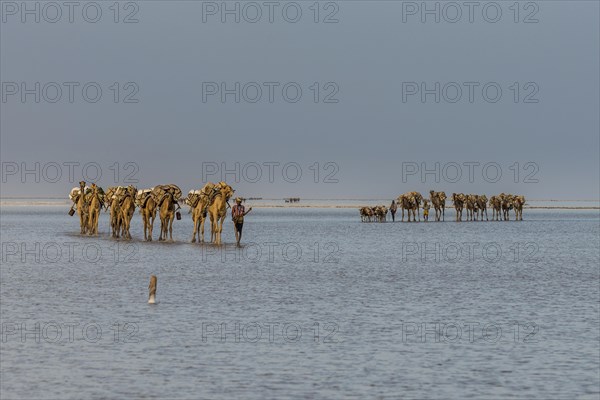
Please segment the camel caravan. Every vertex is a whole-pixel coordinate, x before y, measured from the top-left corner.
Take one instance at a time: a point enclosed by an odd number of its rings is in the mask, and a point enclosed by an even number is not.
[[[68,197],[73,203],[69,213],[72,217],[77,211],[80,219],[80,234],[97,235],[99,215],[102,209],[110,213],[110,225],[112,237],[117,238],[131,239],[130,228],[133,216],[137,207],[141,215],[144,228],[144,240],[152,242],[154,221],[158,212],[161,225],[158,241],[173,240],[172,234],[173,220],[181,219],[179,203],[182,199],[182,191],[178,186],[173,184],[161,185],[146,189],[139,190],[131,185],[126,187],[120,186],[110,187],[105,191],[94,183],[90,187],[86,186],[86,182],[81,181],[80,186],[72,189]],[[228,202],[235,192],[233,188],[224,182],[216,184],[209,182],[203,188],[196,190],[190,190],[183,202],[190,207],[194,228],[191,241],[196,243],[196,235],[199,242],[204,242],[204,226],[207,216],[210,216],[211,230],[211,243],[221,244],[221,236],[222,228],[227,212]]]
[[[453,193],[450,199],[456,212],[456,222],[463,221],[463,210],[466,210],[466,221],[484,221],[489,221],[487,207],[492,210],[492,221],[510,221],[510,211],[513,210],[517,221],[521,221],[523,208],[525,204],[525,197],[521,195],[515,195],[502,193],[489,199],[484,195]],[[428,201],[419,192],[410,192],[400,195],[390,206],[392,217],[395,221],[396,206],[401,209],[401,221],[404,222],[406,212],[408,222],[421,221],[420,209],[423,209],[423,219],[428,222],[429,209],[433,206],[435,213],[435,221],[445,221],[446,196],[445,192],[436,192],[431,189]],[[386,222],[387,209],[384,205],[373,207],[360,207],[361,222]]]
[[[388,210],[387,206],[380,205],[372,207],[361,207],[360,212],[362,222],[385,222]]]

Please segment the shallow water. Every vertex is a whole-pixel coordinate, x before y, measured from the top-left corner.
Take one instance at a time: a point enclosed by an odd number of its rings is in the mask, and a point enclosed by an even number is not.
[[[451,222],[454,213],[448,212],[444,223],[361,223],[356,209],[255,209],[246,219],[242,249],[235,248],[231,220],[225,222],[222,247],[189,243],[192,219],[184,212],[182,221],[174,221],[174,243],[144,242],[140,215],[134,215],[131,241],[115,241],[108,236],[108,215],[102,213],[99,237],[79,236],[78,216],[68,217],[68,207],[1,207],[2,264],[0,284],[2,329],[1,398],[240,398],[387,397],[420,398],[598,398],[600,361],[599,304],[600,218],[597,210],[527,210],[521,222]],[[147,287],[151,274],[158,275],[157,305],[147,305]],[[156,241],[160,224],[157,219],[153,236]]]

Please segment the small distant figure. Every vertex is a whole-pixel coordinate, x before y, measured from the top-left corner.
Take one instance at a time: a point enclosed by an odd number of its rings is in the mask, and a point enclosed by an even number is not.
[[[392,202],[390,206],[390,211],[392,218],[393,222],[395,222],[395,216],[397,209],[397,205],[395,201],[396,200],[392,200]]]
[[[151,304],[155,304],[156,302],[155,298],[156,294],[157,286],[157,278],[155,275],[151,275],[151,277],[148,289],[149,289],[149,298],[148,303]]]
[[[423,207],[423,213],[424,219],[427,223],[428,219],[428,218],[430,206],[427,200],[424,200]]]
[[[244,216],[252,210],[252,206],[246,211],[244,206],[241,204],[243,200],[239,197],[235,198],[236,204],[232,208],[232,220],[234,224],[236,238],[236,242],[237,246],[240,246],[240,242],[242,237],[242,232],[244,220]]]

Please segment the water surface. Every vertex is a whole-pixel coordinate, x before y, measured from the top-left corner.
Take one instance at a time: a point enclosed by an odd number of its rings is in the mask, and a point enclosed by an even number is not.
[[[191,217],[184,212],[182,221],[174,221],[174,243],[142,242],[141,215],[134,215],[131,242],[109,238],[107,214],[102,213],[99,237],[80,237],[77,216],[69,217],[64,206],[1,207],[2,263],[0,286],[2,327],[1,398],[310,398],[319,397],[488,398],[599,398],[599,302],[600,220],[597,210],[526,210],[524,222],[451,222],[454,213],[447,213],[445,223],[361,223],[356,209],[254,209],[247,218],[242,249],[235,248],[231,220],[226,221],[223,246],[191,244]],[[158,275],[158,305],[147,305],[147,287],[151,273]],[[156,220],[154,239],[161,224]]]

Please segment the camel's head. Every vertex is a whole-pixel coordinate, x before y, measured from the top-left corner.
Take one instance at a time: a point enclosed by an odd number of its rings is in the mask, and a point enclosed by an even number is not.
[[[232,187],[224,182],[220,182],[219,184],[221,187],[220,191],[226,200],[227,201],[234,195],[235,191]]]
[[[84,187],[85,189],[86,182],[84,181],[80,181],[79,184],[81,189],[83,190]]]

